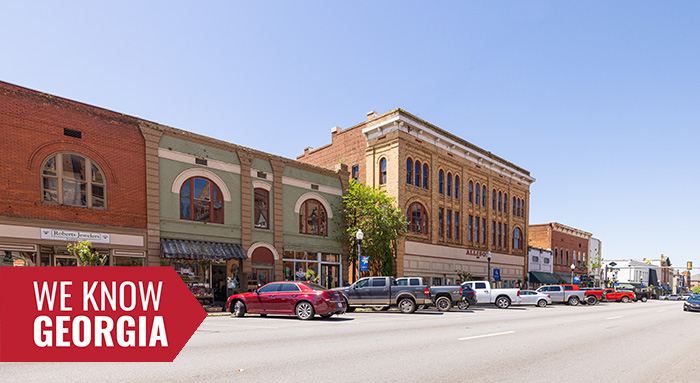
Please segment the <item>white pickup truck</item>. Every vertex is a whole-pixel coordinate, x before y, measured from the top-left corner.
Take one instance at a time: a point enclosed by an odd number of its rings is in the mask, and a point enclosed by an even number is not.
[[[468,281],[461,284],[463,286],[467,286],[475,291],[478,304],[487,303],[494,303],[498,308],[507,309],[511,304],[518,304],[520,301],[520,290],[515,288],[511,289],[492,289],[489,281]]]

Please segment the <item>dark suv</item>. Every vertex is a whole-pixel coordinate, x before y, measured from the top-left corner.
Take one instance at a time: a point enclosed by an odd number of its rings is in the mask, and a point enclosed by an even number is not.
[[[700,311],[700,295],[694,294],[693,294],[684,302],[683,309],[685,311]]]

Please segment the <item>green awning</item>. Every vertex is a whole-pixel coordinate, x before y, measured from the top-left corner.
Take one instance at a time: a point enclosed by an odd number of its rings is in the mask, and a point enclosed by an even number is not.
[[[529,274],[529,278],[531,283],[546,284],[558,284],[559,278],[553,274],[544,272],[540,272],[530,271]]]

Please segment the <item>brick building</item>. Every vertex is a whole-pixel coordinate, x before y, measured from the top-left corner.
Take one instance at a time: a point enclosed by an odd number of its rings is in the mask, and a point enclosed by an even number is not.
[[[20,265],[74,265],[76,258],[69,257],[66,251],[67,244],[79,238],[90,239],[98,251],[109,255],[109,265],[158,264],[158,254],[150,254],[150,263],[147,254],[146,240],[147,234],[145,164],[145,150],[144,141],[135,118],[9,84],[0,81],[0,131],[2,135],[0,157],[0,254],[3,266]]]
[[[574,276],[580,276],[590,274],[587,268],[589,252],[588,249],[590,239],[593,234],[554,222],[554,223],[531,225],[529,227],[529,245],[535,247],[546,249],[551,251],[553,255],[553,273],[561,279],[569,283],[573,282],[571,279],[572,271],[571,265],[575,265],[573,271]]]
[[[332,143],[317,149],[306,148],[298,160],[330,169],[340,162],[349,165],[351,177],[372,186],[383,189],[396,200],[400,209],[404,211],[409,222],[407,236],[398,245],[396,276],[421,276],[429,278],[432,284],[454,283],[458,272],[468,273],[477,278],[486,279],[488,271],[488,253],[491,257],[491,269],[497,269],[500,279],[497,284],[505,286],[513,286],[522,281],[527,271],[527,255],[529,188],[534,179],[529,172],[491,153],[400,109],[396,109],[382,115],[370,111],[366,121],[344,130],[336,126],[331,130]]]

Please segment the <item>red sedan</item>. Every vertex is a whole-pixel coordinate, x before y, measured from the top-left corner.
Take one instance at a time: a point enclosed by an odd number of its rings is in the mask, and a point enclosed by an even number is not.
[[[226,304],[226,308],[237,317],[242,317],[247,313],[259,314],[263,316],[270,314],[295,315],[300,319],[305,320],[312,319],[316,313],[323,318],[328,318],[335,314],[343,314],[347,308],[342,294],[336,291],[329,290],[317,284],[309,282],[286,281],[271,282],[257,289],[253,292],[231,295]]]

